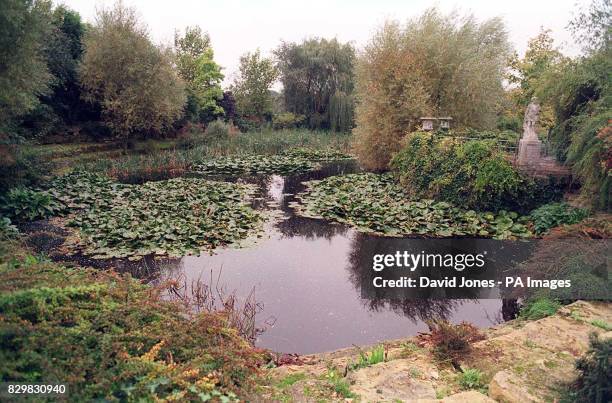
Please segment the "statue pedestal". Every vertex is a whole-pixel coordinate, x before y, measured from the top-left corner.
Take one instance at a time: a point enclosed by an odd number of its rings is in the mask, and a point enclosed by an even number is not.
[[[541,158],[542,150],[542,144],[540,140],[536,138],[534,139],[528,139],[522,138],[519,143],[519,149],[518,153],[517,162],[519,166],[536,166],[539,162]]]

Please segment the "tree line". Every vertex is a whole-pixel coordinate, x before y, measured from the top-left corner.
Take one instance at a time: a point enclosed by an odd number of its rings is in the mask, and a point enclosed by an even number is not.
[[[78,13],[62,5],[54,7],[48,0],[5,0],[1,11],[3,35],[0,44],[2,56],[0,67],[0,106],[2,110],[3,132],[42,137],[77,125],[102,137],[164,136],[187,123],[206,124],[216,119],[231,121],[246,130],[274,122],[281,127],[306,126],[310,128],[349,131],[352,127],[352,104],[354,49],[351,44],[341,44],[336,40],[310,39],[300,43],[282,43],[273,58],[263,57],[259,50],[241,56],[238,75],[225,91],[221,86],[224,76],[222,67],[216,62],[210,36],[199,27],[188,27],[183,31],[176,31],[172,47],[153,44],[146,25],[137,19],[135,11],[119,2],[112,7],[99,9],[92,24],[84,23]],[[278,78],[288,90],[278,94],[271,89]],[[302,83],[303,73],[307,75],[309,84]]]
[[[238,73],[228,88],[222,88],[223,68],[215,61],[211,37],[199,27],[188,27],[175,33],[173,46],[155,45],[133,10],[117,2],[113,7],[99,10],[93,23],[84,23],[78,13],[64,6],[55,6],[48,0],[2,0],[0,11],[0,129],[3,144],[19,137],[47,137],[57,132],[85,132],[97,138],[106,137],[165,136],[188,124],[205,125],[221,118],[246,131],[268,125],[277,128],[303,127],[354,133],[355,152],[365,168],[387,170],[392,157],[400,148],[404,137],[419,128],[420,116],[452,116],[454,128],[520,131],[525,106],[535,95],[542,104],[541,125],[559,159],[568,163],[589,192],[597,194],[596,205],[610,208],[610,95],[610,0],[595,0],[569,24],[575,38],[584,48],[580,57],[569,58],[554,46],[550,31],[544,30],[529,42],[527,51],[521,59],[509,44],[504,23],[498,18],[479,21],[472,15],[444,14],[433,8],[403,23],[391,20],[382,25],[359,53],[352,44],[317,38],[281,43],[269,58],[257,50],[242,55]],[[283,84],[280,92],[272,90],[275,82]]]

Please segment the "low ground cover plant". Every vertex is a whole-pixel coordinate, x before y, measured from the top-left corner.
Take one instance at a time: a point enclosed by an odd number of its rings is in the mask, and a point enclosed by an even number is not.
[[[467,368],[460,374],[459,379],[459,384],[463,390],[479,389],[484,388],[484,374],[477,369],[471,368]]]
[[[301,216],[328,219],[352,225],[361,231],[391,236],[399,236],[415,234],[442,237],[469,235],[503,239],[528,237],[532,235],[526,225],[526,217],[520,217],[515,213],[501,211],[497,214],[461,209],[449,203],[430,200],[411,201],[405,191],[390,174],[363,173],[329,177],[323,180],[306,182],[308,190],[296,196],[301,201],[293,205]]]
[[[587,209],[576,208],[571,206],[566,203],[561,202],[559,203],[552,203],[544,205],[532,211],[530,215],[534,225],[534,231],[538,234],[546,233],[552,228],[566,224],[573,224],[577,223],[588,216],[589,212]]]
[[[521,309],[519,316],[521,318],[529,320],[536,320],[541,319],[548,316],[554,315],[561,306],[561,305],[558,301],[545,298],[540,298],[538,299],[528,300]]]
[[[0,199],[0,211],[6,216],[16,221],[29,221],[41,219],[60,214],[64,209],[63,204],[55,199],[49,192],[22,187],[17,187],[9,190],[5,196]]]
[[[223,312],[210,312],[193,315],[182,306],[162,299],[161,291],[144,285],[128,276],[79,268],[69,268],[39,259],[13,247],[10,255],[0,255],[0,343],[4,345],[0,350],[0,380],[15,382],[67,383],[71,399],[77,401],[169,401],[244,400],[258,376],[257,368],[265,361],[262,352],[253,348],[230,328]]]
[[[468,208],[495,211],[503,210],[528,211],[539,203],[560,196],[553,190],[539,189],[546,186],[524,176],[517,171],[500,150],[494,140],[473,140],[465,141],[450,137],[439,137],[431,133],[415,132],[406,137],[402,149],[396,154],[391,162],[391,168],[399,178],[408,195],[414,198],[430,198],[450,202]]]

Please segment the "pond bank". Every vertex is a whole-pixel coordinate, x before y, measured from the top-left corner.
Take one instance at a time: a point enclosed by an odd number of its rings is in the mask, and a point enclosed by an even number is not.
[[[591,324],[596,318],[612,324],[612,304],[602,303],[578,301],[562,308],[553,316],[530,322],[515,320],[484,330],[487,339],[475,343],[471,352],[461,359],[461,369],[473,368],[483,372],[483,387],[478,390],[464,391],[459,384],[460,371],[448,364],[439,364],[426,346],[417,338],[400,339],[385,342],[386,361],[351,371],[349,364],[359,361],[360,351],[372,351],[368,347],[342,349],[326,353],[301,356],[299,361],[269,370],[270,381],[265,390],[269,399],[302,402],[314,402],[322,399],[344,401],[346,396],[344,387],[338,394],[338,378],[342,380],[352,396],[363,401],[392,402],[400,401],[421,403],[442,401],[447,402],[488,402],[501,401],[514,403],[551,401],[559,396],[559,391],[576,377],[574,366],[575,360],[586,352],[590,333],[597,330],[605,338],[612,338],[612,331],[605,331]]]

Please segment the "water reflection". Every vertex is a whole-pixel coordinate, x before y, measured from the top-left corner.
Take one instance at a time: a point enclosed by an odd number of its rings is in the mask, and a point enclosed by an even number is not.
[[[355,167],[348,164],[336,164],[319,171],[285,177],[275,175],[262,178],[244,178],[240,180],[255,184],[259,187],[257,207],[275,211],[285,218],[268,226],[266,236],[251,247],[241,249],[227,248],[216,250],[214,255],[186,256],[169,271],[171,277],[183,277],[187,282],[199,279],[218,278],[229,292],[235,292],[238,297],[246,298],[255,286],[255,299],[263,305],[263,313],[258,316],[258,325],[268,329],[256,340],[259,346],[282,352],[310,353],[330,350],[358,344],[371,344],[382,340],[409,336],[428,329],[422,320],[434,317],[443,317],[453,321],[467,320],[479,326],[490,326],[500,314],[502,302],[497,299],[475,301],[441,300],[396,301],[373,298],[362,298],[360,290],[363,281],[368,281],[364,255],[368,251],[398,247],[388,244],[389,239],[358,233],[346,226],[295,216],[289,205],[294,199],[294,195],[305,188],[301,182],[354,171]]]

